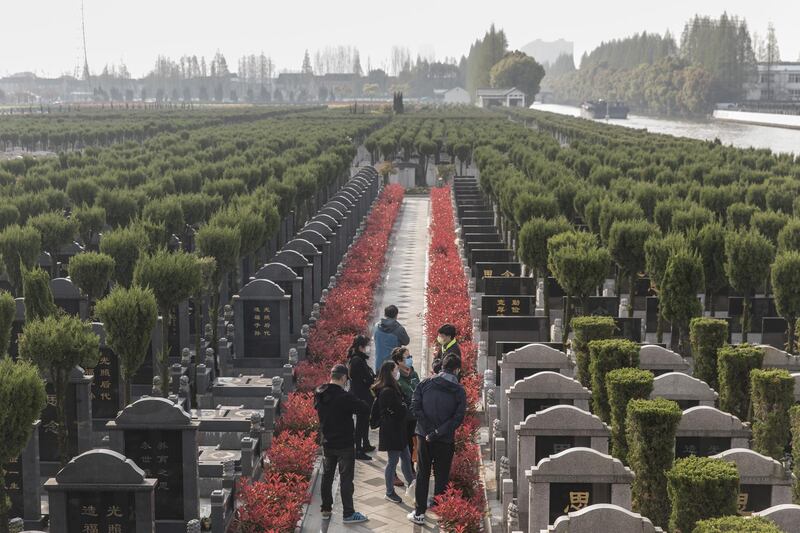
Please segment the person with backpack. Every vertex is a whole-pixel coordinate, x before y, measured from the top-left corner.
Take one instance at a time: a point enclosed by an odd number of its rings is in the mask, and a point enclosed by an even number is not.
[[[402,503],[402,498],[395,493],[394,485],[397,463],[401,462],[401,470],[409,486],[413,485],[414,475],[411,469],[411,457],[408,449],[406,415],[407,409],[398,380],[400,376],[400,370],[393,361],[385,361],[379,370],[378,377],[373,387],[376,396],[371,415],[370,425],[375,428],[379,428],[379,451],[387,451],[388,459],[385,470],[386,499],[395,503]]]
[[[420,381],[417,373],[413,367],[413,359],[407,347],[398,347],[393,350],[390,357],[400,370],[398,382],[406,405],[410,407],[413,397],[413,393]],[[406,418],[408,443],[412,461],[412,472],[414,468],[415,456],[415,434],[416,420],[409,407]],[[409,491],[414,490],[410,486]]]
[[[353,500],[354,487],[355,451],[353,415],[367,417],[370,411],[370,406],[346,390],[349,377],[348,368],[341,364],[333,367],[330,376],[330,382],[319,386],[314,392],[314,406],[318,414],[320,425],[321,441],[323,449],[323,471],[321,483],[321,514],[324,521],[331,518],[333,504],[332,487],[335,472],[338,466],[343,514],[343,523],[356,523],[368,520],[366,516],[355,511]]]
[[[447,354],[442,361],[442,370],[439,374],[425,379],[415,389],[412,402],[412,410],[417,420],[416,431],[419,448],[417,480],[415,490],[416,508],[406,517],[415,524],[424,524],[428,503],[429,480],[432,468],[435,476],[434,496],[442,494],[448,485],[454,450],[454,438],[456,429],[463,423],[466,410],[466,393],[457,376],[461,366],[461,359],[453,354]]]
[[[462,355],[456,338],[457,334],[456,326],[450,324],[443,324],[439,329],[437,333],[437,346],[432,363],[432,370],[437,375],[441,370],[442,363],[445,357],[450,354],[456,355],[460,359]]]
[[[409,344],[410,340],[405,328],[397,321],[398,309],[395,305],[389,305],[384,310],[384,317],[375,326],[374,333],[376,370],[380,369],[384,361],[388,359],[393,349],[400,346],[405,346]]]
[[[370,339],[363,335],[356,335],[348,351],[348,367],[352,393],[370,407],[374,398],[371,388],[375,380],[375,375],[367,360],[369,356],[367,349],[370,343]],[[354,437],[356,449],[355,459],[368,461],[373,459],[367,453],[376,450],[369,442],[369,413],[357,415]]]

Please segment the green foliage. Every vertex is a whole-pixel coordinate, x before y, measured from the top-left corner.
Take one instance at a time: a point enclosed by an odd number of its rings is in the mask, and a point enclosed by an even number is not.
[[[67,463],[67,447],[69,427],[66,422],[66,413],[64,405],[67,395],[67,388],[70,374],[76,366],[94,367],[99,359],[99,338],[92,331],[89,323],[85,323],[75,316],[63,314],[56,316],[48,316],[44,318],[27,321],[19,341],[19,354],[22,359],[32,362],[53,383],[56,402],[57,419],[59,423],[58,434],[59,451],[62,465]]]
[[[538,217],[529,220],[523,224],[518,236],[518,251],[523,262],[539,276],[544,275],[547,271],[547,242],[550,237],[570,230],[571,226],[565,217],[547,218]]]
[[[786,443],[790,441],[789,409],[794,403],[794,378],[785,370],[769,370],[753,369],[750,373],[750,387],[753,417],[752,418],[753,442],[752,449],[764,455],[770,456],[778,460],[782,459]]]
[[[15,205],[11,203],[2,203],[0,206],[0,230],[2,230],[9,226],[19,223],[20,215],[19,211]]]
[[[558,282],[570,296],[588,297],[603,280],[610,262],[610,256],[607,250],[598,246],[595,237],[591,234],[575,232],[566,232],[551,237],[548,241],[548,267]]]
[[[660,291],[662,287],[667,268],[667,264],[670,257],[677,252],[687,248],[686,237],[676,233],[671,233],[664,236],[652,236],[645,241],[644,250],[645,248],[646,269],[650,276],[652,284]]]
[[[633,399],[627,404],[626,425],[626,439],[629,450],[627,456],[629,464],[636,474],[631,488],[633,509],[652,520],[656,526],[666,527],[670,511],[667,495],[667,473],[673,465],[674,456],[675,434],[683,412],[676,402],[660,398],[652,400]]]
[[[571,328],[574,332],[574,336],[572,340],[572,348],[576,357],[576,379],[585,387],[590,388],[591,384],[591,377],[589,369],[590,364],[589,343],[595,340],[610,339],[613,335],[616,329],[616,323],[612,317],[600,316],[583,316],[573,318],[570,323]]]
[[[606,376],[611,370],[629,367],[638,367],[639,361],[639,345],[626,339],[593,340],[588,344],[590,356],[589,371],[591,376],[592,408],[594,413],[607,423],[611,423],[611,414],[609,405],[608,392],[606,386]]]
[[[142,213],[142,218],[163,226],[168,236],[175,234],[179,235],[183,234],[185,222],[181,201],[175,196],[166,196],[168,197],[154,199],[148,202],[145,206]]]
[[[714,314],[714,294],[728,286],[728,281],[725,271],[725,230],[719,223],[711,223],[701,228],[696,237],[696,248],[700,255],[702,263],[707,308]]]
[[[690,321],[690,338],[694,363],[694,376],[708,384],[713,390],[718,390],[718,375],[717,354],[719,349],[723,347],[728,337],[728,321],[710,318],[696,317]]]
[[[467,67],[466,88],[470,95],[474,95],[477,89],[490,86],[490,70],[499,60],[503,58],[507,50],[508,41],[502,29],[496,30],[493,23],[482,39],[478,39],[471,45],[466,63]],[[382,147],[382,153],[387,154]]]
[[[727,225],[733,230],[737,231],[748,228],[750,225],[751,216],[759,210],[757,206],[740,202],[736,202],[728,206],[726,213]]]
[[[82,241],[85,244],[89,244],[94,236],[100,233],[103,229],[106,223],[106,212],[102,207],[96,206],[91,207],[83,206],[73,210],[72,216],[76,221],[78,225],[78,231]]]
[[[106,342],[118,356],[121,374],[124,381],[121,385],[125,396],[126,406],[130,399],[129,383],[143,362],[151,342],[151,334],[158,317],[157,301],[151,289],[135,286],[128,288],[117,286],[104,298],[98,301],[95,310],[97,317],[103,322],[107,337]]]
[[[778,252],[789,251],[800,251],[800,218],[792,218],[783,226],[778,235]]]
[[[59,251],[61,247],[72,242],[78,232],[78,224],[76,220],[70,218],[66,218],[62,213],[50,212],[38,215],[29,219],[28,223],[35,228],[41,236],[43,249],[54,255]]]
[[[668,488],[668,497],[672,504],[668,530],[686,532],[692,531],[699,520],[736,514],[739,489],[739,475],[737,467],[733,464],[722,460],[703,457],[689,456],[691,457],[676,460],[672,469],[667,472]]]
[[[793,481],[793,503],[798,504],[800,501],[800,404],[796,404],[789,409],[789,413],[791,437],[792,465],[792,471],[795,477]]]
[[[758,516],[726,516],[717,518],[702,520],[696,523],[692,533],[782,533],[783,531],[773,522],[765,518]]]
[[[142,227],[137,226],[131,226],[124,228],[120,228],[104,233],[100,243],[100,252],[113,257],[115,264],[113,279],[116,283],[126,287],[130,287],[133,277],[133,270],[141,254],[148,244],[147,237]]]
[[[769,270],[774,254],[774,247],[764,236],[753,230],[748,231],[730,232],[726,235],[725,244],[726,261],[725,266],[726,275],[732,287],[743,294],[746,299],[745,305],[749,306],[748,297],[756,288],[766,281]],[[745,317],[743,314],[743,331],[747,329],[748,324],[744,322]]]
[[[788,321],[788,351],[793,355],[796,351],[795,332],[797,320],[800,315],[800,251],[789,251],[778,254],[771,269],[771,279],[777,312]]]
[[[224,274],[236,269],[240,253],[241,233],[234,227],[208,224],[202,227],[196,235],[196,245],[201,255],[215,258],[217,270],[214,281],[215,286],[219,285]]]
[[[490,72],[490,80],[492,87],[501,88],[508,88],[515,87],[526,94],[528,101],[532,102],[535,95],[539,93],[540,83],[545,74],[544,68],[533,58],[520,51],[514,51],[505,54],[502,59],[492,66]]]
[[[44,384],[36,368],[28,362],[22,361],[15,362],[9,357],[3,355],[0,359],[0,427],[0,464],[6,465],[20,455],[31,437],[34,423],[39,417],[46,404],[46,397]],[[7,524],[9,519],[10,501],[6,495],[5,470],[0,469],[0,520]]]
[[[680,336],[680,343],[685,353],[689,322],[691,318],[701,313],[701,307],[696,295],[704,290],[704,277],[701,260],[696,253],[681,250],[674,253],[669,259],[660,291],[660,310],[664,317],[673,323],[673,342],[675,337]]]
[[[26,322],[54,315],[57,310],[50,287],[50,277],[48,273],[39,267],[23,271],[23,293],[25,305],[25,316]]]
[[[7,356],[11,338],[12,328],[16,315],[16,302],[13,296],[6,291],[0,291],[0,358]]]
[[[107,223],[113,228],[125,226],[139,214],[140,207],[135,194],[131,191],[117,189],[101,191],[97,199],[97,204],[105,209],[107,216]]]
[[[607,372],[605,380],[610,410],[612,455],[624,462],[628,463],[628,447],[626,437],[626,421],[628,402],[633,399],[647,399],[652,391],[654,377],[652,372],[635,368],[621,368]]]
[[[41,236],[35,228],[29,226],[21,227],[17,225],[13,225],[4,229],[0,234],[0,251],[8,276],[16,295],[21,294],[23,288],[22,273],[22,268],[31,268],[36,262],[41,252]]]
[[[755,212],[751,219],[751,224],[752,228],[758,231],[764,236],[773,244],[777,244],[778,240],[778,236],[789,220],[788,216],[782,213],[771,211]]]
[[[719,405],[721,410],[729,412],[737,416],[740,420],[745,421],[749,419],[750,399],[750,371],[762,367],[764,352],[762,348],[747,344],[732,346],[725,346],[718,350],[718,359]]]
[[[115,260],[110,256],[106,254],[93,252],[83,252],[72,257],[68,266],[70,278],[88,297],[90,302],[96,302],[106,291],[115,269]]]
[[[94,204],[96,197],[101,188],[92,179],[84,178],[71,180],[67,183],[66,192],[70,199],[74,205],[86,205],[90,206]]]

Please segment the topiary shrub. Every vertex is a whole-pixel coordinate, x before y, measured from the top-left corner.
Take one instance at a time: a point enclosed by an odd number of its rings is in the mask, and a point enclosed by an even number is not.
[[[743,421],[749,419],[750,393],[750,371],[756,368],[761,368],[764,355],[763,349],[749,344],[723,346],[718,352],[719,405],[721,409],[737,416]]]
[[[700,379],[717,391],[718,388],[717,352],[726,343],[728,336],[728,324],[725,320],[697,317],[690,321],[690,338],[694,363],[694,377]]]
[[[792,406],[789,410],[792,450],[792,467],[795,478],[793,486],[793,502],[796,504],[800,503],[800,404]]]
[[[699,521],[691,533],[782,533],[782,530],[773,522],[765,518],[756,516],[727,516],[723,517]]]
[[[773,369],[767,370],[755,369],[750,372],[750,389],[751,393],[753,442],[752,449],[760,453],[779,460],[783,457],[786,444],[790,440],[789,409],[794,403],[794,379],[788,371]]]
[[[616,328],[615,320],[611,317],[599,316],[584,316],[571,319],[570,325],[574,335],[572,342],[572,348],[576,358],[576,378],[585,387],[590,387],[591,381],[589,370],[589,354],[588,343],[594,340],[608,339],[612,337]]]
[[[605,422],[609,424],[611,420],[606,383],[606,374],[615,369],[630,367],[638,367],[639,361],[639,345],[633,342],[625,339],[604,339],[589,342],[590,362],[589,366],[591,378],[592,402],[593,412]]]
[[[672,533],[687,533],[693,531],[697,521],[736,514],[739,489],[739,475],[737,467],[733,464],[720,459],[691,456],[686,458],[676,460],[674,466],[666,473],[668,494],[671,505],[669,529]]]
[[[611,417],[611,433],[612,455],[627,464],[628,447],[626,437],[626,415],[629,401],[633,399],[644,399],[648,398],[653,388],[654,376],[652,372],[635,368],[620,368],[609,372],[605,378]]]
[[[638,512],[652,520],[655,525],[663,527],[667,525],[670,509],[667,494],[667,482],[666,473],[672,466],[674,458],[675,434],[683,412],[676,402],[660,398],[652,400],[634,399],[628,402],[626,420],[626,440],[628,448],[627,461],[636,474],[632,487],[633,506]]]

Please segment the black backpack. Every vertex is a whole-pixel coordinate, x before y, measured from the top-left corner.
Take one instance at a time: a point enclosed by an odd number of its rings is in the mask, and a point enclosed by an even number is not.
[[[371,429],[378,429],[382,422],[382,412],[379,405],[379,400],[377,396],[373,401],[370,413],[369,421],[369,425]]]

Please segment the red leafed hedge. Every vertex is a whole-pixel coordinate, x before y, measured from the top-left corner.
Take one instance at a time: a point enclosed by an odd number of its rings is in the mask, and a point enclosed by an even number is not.
[[[243,480],[239,486],[235,526],[239,533],[293,533],[301,515],[302,507],[309,499],[309,483],[318,450],[318,418],[313,405],[313,396],[310,391],[328,379],[330,367],[346,360],[346,352],[355,334],[366,332],[374,307],[374,290],[382,275],[388,241],[402,201],[404,190],[401,186],[391,185],[384,189],[369,215],[363,235],[353,244],[336,287],[331,290],[316,326],[312,329],[308,343],[309,358],[297,366],[295,373],[298,391],[290,394],[287,401],[281,405],[282,414],[276,422],[276,431],[273,443],[265,459],[265,477],[262,481]]]
[[[439,516],[439,526],[441,530],[450,533],[477,533],[483,530],[483,517],[485,506],[484,489],[480,476],[479,448],[477,438],[479,424],[476,413],[482,378],[476,371],[477,346],[473,341],[468,284],[455,240],[455,223],[449,187],[433,189],[431,193],[431,212],[428,280],[427,289],[426,333],[429,344],[434,344],[439,326],[447,322],[456,326],[462,354],[462,370],[464,374],[461,381],[467,394],[468,412],[463,425],[457,430],[455,438],[455,453],[451,470],[451,479],[446,492],[435,498],[436,506],[434,510]]]

